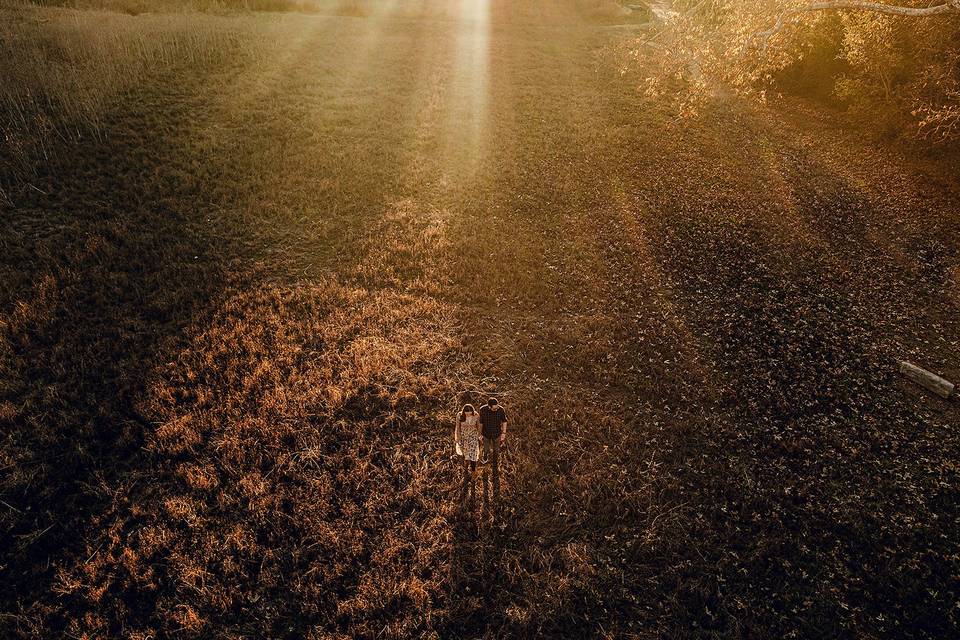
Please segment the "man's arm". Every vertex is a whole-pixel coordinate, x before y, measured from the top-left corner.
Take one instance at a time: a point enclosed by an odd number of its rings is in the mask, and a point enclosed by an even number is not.
[[[504,409],[503,415],[503,419],[501,425],[501,432],[500,439],[501,443],[504,441],[507,433],[508,423],[506,415]]]

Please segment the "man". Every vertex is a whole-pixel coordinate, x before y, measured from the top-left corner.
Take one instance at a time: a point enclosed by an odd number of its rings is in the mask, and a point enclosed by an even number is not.
[[[492,470],[493,494],[494,507],[499,503],[499,455],[501,446],[505,439],[507,431],[507,419],[505,411],[496,398],[492,397],[488,399],[486,406],[480,407],[479,414],[483,439],[483,451],[484,457]],[[489,474],[485,473],[483,482],[484,496],[487,496],[487,478]]]

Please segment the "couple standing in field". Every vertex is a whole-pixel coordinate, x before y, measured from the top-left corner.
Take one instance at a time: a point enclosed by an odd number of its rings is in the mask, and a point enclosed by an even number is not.
[[[462,455],[464,463],[464,478],[460,498],[461,504],[465,503],[469,491],[471,503],[475,503],[476,494],[475,485],[477,467],[482,455],[482,464],[489,465],[492,472],[483,474],[483,492],[485,504],[488,493],[488,478],[492,474],[493,494],[493,503],[495,510],[499,502],[499,460],[501,447],[504,443],[507,431],[507,419],[505,411],[496,398],[491,397],[477,412],[471,404],[466,404],[457,415],[454,436],[456,455]]]

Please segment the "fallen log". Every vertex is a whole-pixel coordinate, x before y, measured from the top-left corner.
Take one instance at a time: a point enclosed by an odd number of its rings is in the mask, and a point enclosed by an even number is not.
[[[905,361],[898,361],[899,367],[899,372],[907,378],[917,384],[944,398],[949,398],[955,389],[955,385],[943,378],[924,369]]]

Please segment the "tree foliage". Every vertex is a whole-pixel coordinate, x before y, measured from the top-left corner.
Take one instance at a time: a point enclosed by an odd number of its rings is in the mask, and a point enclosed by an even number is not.
[[[684,0],[677,3],[679,14],[661,26],[659,31],[636,42],[630,53],[636,60],[651,62],[645,69],[657,69],[643,79],[643,89],[652,95],[673,91],[685,110],[695,109],[705,98],[725,88],[766,100],[774,95],[806,92],[814,84],[826,89],[823,93],[852,112],[881,125],[903,127],[920,137],[937,142],[960,138],[960,4],[953,0],[941,4],[911,0],[896,4],[778,0]]]

